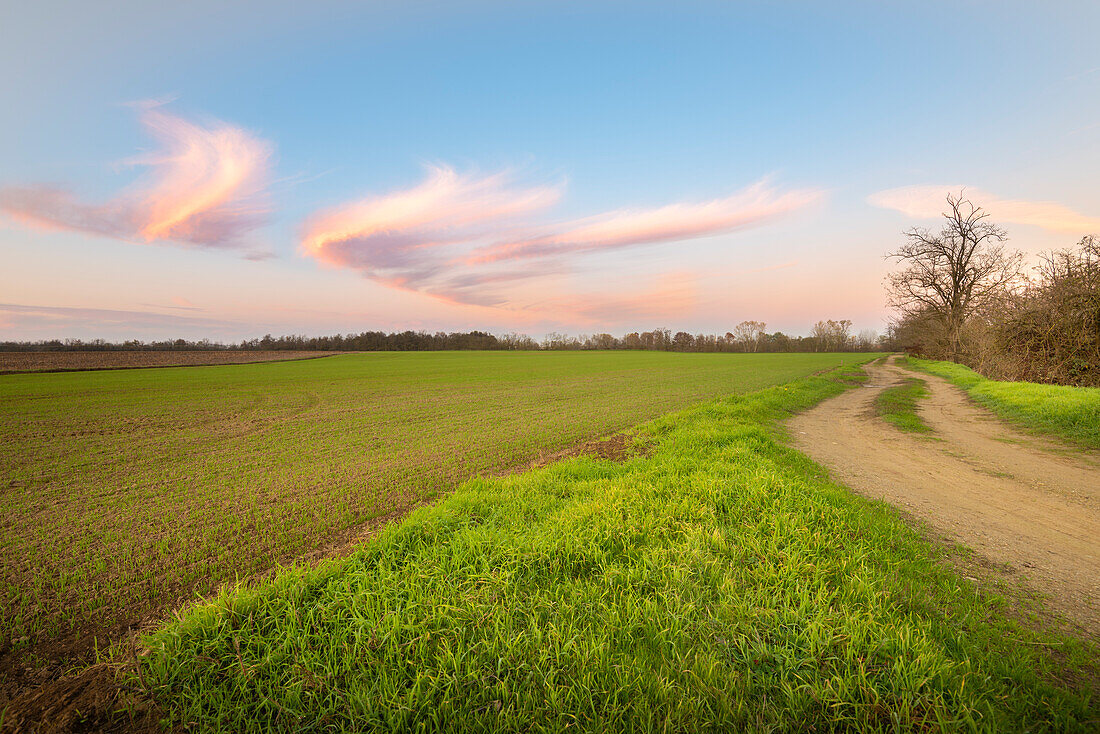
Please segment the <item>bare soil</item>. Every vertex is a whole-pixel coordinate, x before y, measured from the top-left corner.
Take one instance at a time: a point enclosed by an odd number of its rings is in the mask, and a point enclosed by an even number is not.
[[[0,352],[0,374],[28,372],[49,372],[160,367],[218,365],[306,359],[328,356],[336,352],[298,351],[194,351],[68,351],[46,352]]]
[[[964,392],[939,377],[921,374],[931,394],[917,406],[919,414],[932,430],[932,434],[908,434],[888,424],[875,414],[875,398],[884,390],[914,376],[891,360],[868,366],[870,381],[791,419],[787,424],[795,447],[829,468],[835,479],[868,497],[888,501],[906,514],[925,520],[946,537],[969,547],[1013,575],[1042,596],[1046,607],[1080,627],[1085,634],[1100,638],[1100,454],[1018,431],[969,399]]]

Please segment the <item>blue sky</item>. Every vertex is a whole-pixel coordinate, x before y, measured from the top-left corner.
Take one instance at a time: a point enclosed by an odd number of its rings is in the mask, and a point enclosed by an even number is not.
[[[765,320],[771,328],[802,334],[820,318],[848,318],[867,329],[884,327],[883,257],[909,225],[935,226],[935,198],[960,185],[1008,229],[1012,244],[1030,254],[1071,244],[1100,225],[1100,61],[1094,52],[1100,9],[1095,3],[506,3],[66,4],[9,4],[0,19],[0,95],[0,258],[0,338],[181,336],[237,339],[270,331],[311,333],[408,328],[584,333],[664,327],[721,333],[743,319]],[[232,165],[248,167],[247,185],[228,188],[160,228],[149,225],[160,209],[190,196]],[[200,171],[172,168],[186,149]]]

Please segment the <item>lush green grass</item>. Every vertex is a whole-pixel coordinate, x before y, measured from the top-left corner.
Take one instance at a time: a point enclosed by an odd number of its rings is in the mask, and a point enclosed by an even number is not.
[[[422,509],[348,558],[313,570],[289,569],[260,587],[224,594],[151,637],[141,677],[177,722],[192,722],[196,729],[230,731],[742,731],[1094,731],[1100,710],[1062,676],[1096,680],[1097,645],[1045,636],[1011,622],[999,599],[984,597],[939,560],[938,551],[882,504],[868,502],[823,478],[821,469],[774,437],[774,421],[845,389],[839,382],[819,376],[696,407],[643,425],[634,433],[651,451],[619,465],[586,457],[518,475],[469,481],[439,504]]]
[[[990,380],[964,366],[951,362],[908,358],[908,364],[922,371],[945,378],[963,389],[974,399],[999,415],[1032,430],[1052,434],[1090,448],[1100,448],[1100,388],[1091,388],[1019,382],[1006,382]]]
[[[641,353],[458,353],[351,354],[310,361],[192,368],[1,376],[0,386],[0,637],[57,633],[76,626],[89,644],[93,633],[159,613],[169,603],[216,590],[221,583],[259,572],[331,542],[342,532],[387,511],[421,501],[469,477],[521,465],[539,456],[715,396],[749,391],[866,357],[858,355],[745,355]]]
[[[903,431],[921,433],[929,433],[931,429],[916,412],[917,402],[929,396],[926,382],[918,378],[909,378],[900,385],[882,391],[876,399],[876,411],[880,417]]]

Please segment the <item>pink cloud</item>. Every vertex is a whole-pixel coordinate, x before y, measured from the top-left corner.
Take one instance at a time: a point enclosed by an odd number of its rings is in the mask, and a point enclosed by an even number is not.
[[[621,210],[552,225],[536,219],[560,199],[560,186],[516,186],[506,174],[482,176],[461,175],[446,167],[433,167],[423,183],[406,190],[373,197],[322,212],[307,222],[301,243],[304,253],[327,264],[352,269],[389,287],[418,292],[458,304],[530,308],[530,299],[516,292],[522,280],[524,290],[532,290],[529,281],[570,273],[572,259],[587,253],[710,236],[756,226],[809,205],[821,198],[821,191],[806,189],[782,192],[762,180],[728,197],[699,203],[677,203],[651,209]]]
[[[498,300],[479,286],[524,279],[540,274],[536,271],[491,269],[479,273],[475,276],[454,259],[465,249],[505,228],[517,225],[525,217],[549,207],[561,197],[557,186],[514,187],[508,174],[461,175],[446,166],[429,167],[425,181],[409,189],[373,197],[318,213],[306,223],[301,247],[306,254],[332,266],[350,268],[391,287],[421,292],[461,304],[494,305]]]
[[[909,186],[881,191],[868,196],[868,202],[875,206],[895,210],[911,218],[928,219],[939,218],[946,207],[946,197],[948,193],[964,192],[964,196],[988,212],[994,221],[1034,226],[1053,231],[1079,235],[1100,230],[1100,218],[1081,214],[1057,202],[1004,199],[983,190],[956,184],[952,185],[935,185]]]
[[[263,196],[271,153],[270,145],[241,129],[216,120],[202,126],[165,112],[154,104],[140,106],[142,126],[162,145],[158,152],[128,161],[150,169],[129,189],[105,204],[91,204],[80,201],[64,189],[47,186],[6,187],[0,190],[0,209],[21,222],[33,226],[80,231],[135,242],[160,243],[217,248],[247,248],[246,236],[263,223],[269,210]]]
[[[367,261],[394,251],[411,250],[476,238],[479,227],[487,224],[498,225],[509,218],[546,208],[558,200],[561,192],[552,187],[510,188],[506,174],[480,176],[459,174],[446,166],[429,167],[426,181],[410,189],[367,199],[321,213],[307,223],[303,246],[306,252],[334,264],[347,264],[331,249],[340,243],[355,242]]]
[[[121,329],[138,330],[159,329],[161,334],[173,334],[172,329],[187,328],[201,328],[217,334],[240,324],[228,321],[203,317],[159,313],[152,311],[123,310],[77,307],[39,306],[35,305],[0,303],[0,316],[13,330],[25,335],[52,335],[45,338],[55,338],[60,328],[84,332],[90,329],[114,330]]]
[[[514,241],[502,242],[478,250],[471,259],[471,263],[480,263],[600,250],[607,250],[646,244],[680,241],[726,233],[756,225],[805,207],[821,198],[821,192],[809,189],[780,192],[765,181],[760,181],[728,197],[700,203],[677,203],[651,209],[613,211],[550,228],[552,232]]]

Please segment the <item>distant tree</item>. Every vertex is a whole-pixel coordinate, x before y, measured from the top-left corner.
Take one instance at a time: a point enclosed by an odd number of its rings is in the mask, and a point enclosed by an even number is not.
[[[673,339],[673,346],[676,351],[692,351],[695,340],[693,336],[687,332],[681,331],[676,333]]]
[[[814,326],[810,336],[815,340],[815,351],[831,352],[847,350],[850,346],[850,331],[852,323],[850,320],[828,321],[818,321]]]
[[[534,350],[538,349],[538,344],[532,339],[529,336],[515,333],[509,333],[499,338],[499,343],[503,349],[514,350]]]
[[[718,343],[716,335],[696,334],[694,341],[694,347],[695,351],[710,353],[718,351]]]
[[[747,352],[755,352],[759,349],[761,340],[766,332],[766,323],[757,321],[745,320],[734,327],[732,334],[733,339]]]
[[[482,331],[448,333],[405,330],[401,332],[368,331],[324,336],[286,335],[247,339],[228,345],[204,339],[197,341],[178,339],[145,342],[134,340],[114,343],[99,339],[87,341],[72,338],[22,342],[0,341],[0,351],[95,351],[128,350],[164,351],[177,350],[365,351],[501,350],[530,350],[627,349],[713,353],[744,351],[746,347],[756,351],[783,352],[801,352],[825,349],[863,348],[865,344],[852,342],[846,334],[851,322],[822,321],[815,328],[821,337],[791,337],[778,332],[770,335],[760,331],[754,339],[742,342],[730,331],[723,336],[702,333],[693,335],[683,330],[675,334],[664,328],[646,332],[633,332],[621,338],[604,332],[583,337],[551,332],[541,343],[524,334],[511,333],[498,336]]]
[[[639,335],[642,344],[642,348],[648,350],[669,350],[672,346],[672,339],[671,332],[667,329],[656,329],[649,332],[644,332]]]
[[[620,344],[619,340],[607,333],[591,335],[586,345],[589,349],[608,350],[619,348]]]
[[[568,349],[571,338],[567,334],[556,332],[552,332],[547,334],[543,342],[543,349],[554,350]]]
[[[878,332],[873,329],[864,329],[859,332],[854,341],[854,345],[857,350],[863,352],[868,352],[873,351],[880,346],[880,338]]]
[[[957,362],[963,352],[962,337],[964,325],[975,312],[1013,287],[1021,278],[1021,253],[1005,251],[1002,243],[1008,238],[1003,230],[987,220],[988,214],[960,195],[948,194],[943,228],[937,233],[921,228],[912,228],[904,233],[905,241],[898,249],[885,257],[899,261],[902,268],[886,277],[889,303],[903,319],[920,315],[942,330],[949,358]]]
[[[795,351],[792,347],[792,338],[781,332],[776,332],[770,335],[765,334],[763,339],[765,351],[778,352],[784,352]]]

